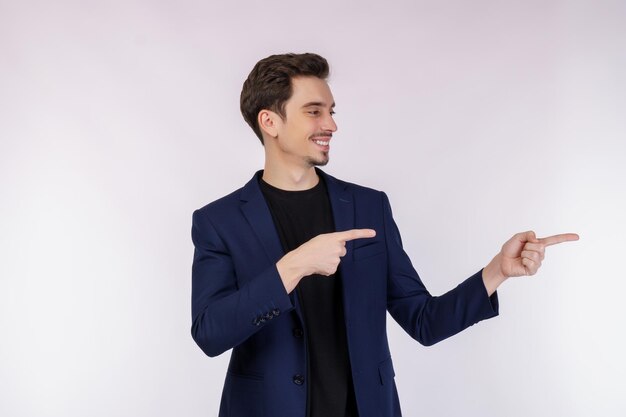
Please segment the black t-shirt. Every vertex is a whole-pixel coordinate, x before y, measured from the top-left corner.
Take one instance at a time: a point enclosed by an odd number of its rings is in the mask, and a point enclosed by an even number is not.
[[[340,278],[338,272],[331,276],[311,275],[303,278],[296,288],[304,319],[304,329],[308,352],[307,359],[308,385],[307,417],[357,417],[347,345]],[[259,179],[261,188],[269,207],[284,250],[288,252],[320,234],[335,231],[332,211],[324,181],[321,176],[318,184],[309,190],[297,191],[287,191],[276,188]]]

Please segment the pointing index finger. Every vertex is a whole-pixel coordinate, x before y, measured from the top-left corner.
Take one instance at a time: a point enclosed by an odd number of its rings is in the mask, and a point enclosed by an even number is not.
[[[546,246],[549,246],[569,241],[575,241],[579,240],[579,235],[572,233],[563,234],[555,235],[539,239],[540,243],[542,243]]]
[[[371,229],[352,229],[350,230],[339,232],[334,233],[340,240],[345,242],[356,239],[367,238],[373,238],[376,234],[375,230]]]

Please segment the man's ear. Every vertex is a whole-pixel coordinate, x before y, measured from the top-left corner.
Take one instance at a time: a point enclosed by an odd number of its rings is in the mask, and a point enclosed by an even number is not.
[[[268,110],[264,109],[259,112],[257,119],[258,124],[262,132],[275,139],[278,135],[278,130],[280,119],[279,115],[275,112]]]

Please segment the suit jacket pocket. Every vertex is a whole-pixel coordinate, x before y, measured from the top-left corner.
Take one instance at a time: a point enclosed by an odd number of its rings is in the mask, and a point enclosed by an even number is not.
[[[397,417],[401,416],[401,412],[394,380],[395,374],[391,357],[389,356],[385,361],[380,362],[378,368],[380,380],[380,391],[379,411],[378,415],[386,417]]]
[[[382,385],[392,384],[395,374],[391,357],[390,357],[379,364],[379,372],[381,386]]]
[[[224,416],[233,417],[265,417],[265,412],[263,386],[263,376],[259,374],[252,374],[236,373],[229,370],[227,376],[222,399],[222,408],[220,411],[220,417]]]
[[[373,243],[358,247],[354,247],[353,254],[354,261],[356,261],[368,258],[382,254],[384,254],[385,250],[385,245],[381,242],[373,242]]]

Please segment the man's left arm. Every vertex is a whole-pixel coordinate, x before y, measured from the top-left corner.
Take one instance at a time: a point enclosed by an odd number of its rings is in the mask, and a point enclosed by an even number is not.
[[[534,274],[541,264],[546,246],[569,240],[575,240],[579,237],[573,234],[561,235],[537,240],[532,232],[517,234],[503,245],[501,252],[484,268],[462,282],[456,287],[440,296],[432,296],[425,287],[403,248],[399,231],[393,217],[387,196],[382,192],[383,201],[384,231],[388,257],[387,300],[387,308],[391,315],[409,335],[424,345],[431,345],[447,338],[482,320],[496,316],[498,311],[497,287],[509,277]]]

